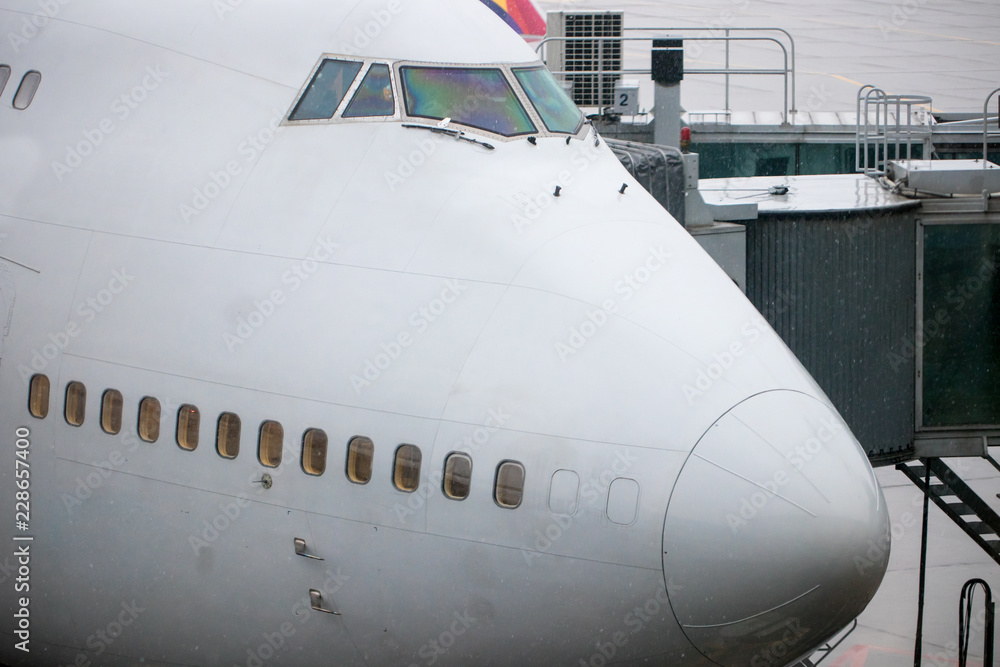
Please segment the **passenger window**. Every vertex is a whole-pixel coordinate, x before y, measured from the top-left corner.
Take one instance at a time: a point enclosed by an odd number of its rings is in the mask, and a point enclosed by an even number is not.
[[[462,453],[452,453],[446,458],[445,465],[443,487],[443,491],[448,498],[459,500],[467,498],[470,492],[472,465],[471,457]]]
[[[449,118],[454,122],[489,131],[505,136],[513,136],[535,132],[536,128],[510,86],[501,70],[493,68],[421,67],[401,67],[400,71],[404,90],[404,98],[408,115],[439,120]]]
[[[11,68],[7,65],[0,65],[0,94],[2,94],[9,79],[11,72]]]
[[[177,442],[180,447],[185,450],[192,451],[196,449],[199,443],[200,427],[200,411],[193,405],[186,404],[181,406],[178,412],[177,423]]]
[[[13,100],[13,106],[15,109],[22,110],[26,109],[31,103],[40,83],[41,75],[38,71],[29,71],[24,76]]]
[[[50,382],[46,375],[37,374],[31,377],[29,388],[29,411],[32,416],[39,419],[43,419],[47,416],[49,409]]]
[[[368,438],[359,436],[352,439],[348,446],[347,475],[351,482],[361,484],[366,484],[371,480],[374,449],[373,442]]]
[[[512,509],[518,507],[522,501],[525,473],[523,465],[513,461],[505,461],[498,466],[495,484],[494,496],[496,503],[502,507]]]
[[[395,109],[389,67],[384,64],[373,64],[369,70],[343,114],[344,118],[364,117],[393,116]]]
[[[293,121],[302,120],[328,119],[332,118],[360,70],[362,66],[361,62],[326,59],[320,66],[289,118]]]
[[[102,396],[101,417],[101,428],[108,434],[115,435],[120,432],[122,423],[123,399],[122,395],[118,390],[112,389],[107,389]]]
[[[85,418],[86,396],[86,391],[85,387],[81,382],[73,381],[67,384],[65,399],[65,419],[68,424],[79,427],[84,423]]]
[[[307,474],[319,476],[325,472],[328,444],[328,439],[326,434],[323,430],[315,428],[310,428],[305,433],[303,437],[302,462],[303,469]]]
[[[268,467],[277,467],[281,464],[283,440],[283,428],[279,422],[269,420],[262,422],[260,427],[258,449],[258,457],[261,464]]]
[[[139,409],[138,430],[139,437],[146,442],[155,442],[159,439],[160,427],[161,407],[158,399],[151,397],[144,397],[140,403]]]
[[[225,412],[219,415],[217,427],[217,450],[221,457],[232,459],[236,457],[239,452],[241,423],[239,418],[236,414],[229,412]]]
[[[639,495],[639,484],[635,480],[626,478],[617,478],[610,484],[607,511],[607,516],[612,522],[622,525],[631,525],[635,520],[637,515]]]
[[[554,514],[566,516],[573,516],[577,511],[579,504],[580,480],[579,475],[573,471],[563,469],[555,472],[552,477],[549,494],[549,508]]]
[[[394,461],[393,478],[396,488],[405,492],[413,492],[418,488],[422,454],[420,449],[414,445],[404,444],[397,448]]]

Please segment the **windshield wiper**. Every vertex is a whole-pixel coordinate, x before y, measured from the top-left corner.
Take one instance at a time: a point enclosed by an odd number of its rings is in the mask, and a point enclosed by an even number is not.
[[[454,137],[455,139],[483,146],[490,150],[494,150],[495,146],[487,142],[472,136],[466,134],[460,129],[449,127],[446,123],[451,119],[445,119],[442,124],[434,125],[419,123],[403,123],[401,127],[422,129],[441,134],[445,134]]]

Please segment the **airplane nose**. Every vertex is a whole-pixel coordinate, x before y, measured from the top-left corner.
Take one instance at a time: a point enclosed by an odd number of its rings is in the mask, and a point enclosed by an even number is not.
[[[845,423],[826,403],[796,391],[772,391],[753,396],[726,413],[702,436],[684,466],[670,498],[664,527],[663,566],[671,608],[687,637],[707,658],[725,667],[783,665],[807,655],[860,614],[880,586],[889,558],[890,528],[884,499],[866,456]]]

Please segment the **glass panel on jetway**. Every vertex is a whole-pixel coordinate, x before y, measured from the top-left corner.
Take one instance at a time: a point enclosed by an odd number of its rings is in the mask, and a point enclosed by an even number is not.
[[[925,225],[923,236],[923,395],[922,425],[930,427],[982,425],[1000,425],[1000,225],[996,224]]]

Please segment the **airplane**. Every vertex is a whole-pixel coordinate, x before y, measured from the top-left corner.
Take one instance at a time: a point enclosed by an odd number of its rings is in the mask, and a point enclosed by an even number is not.
[[[0,662],[9,665],[750,665],[793,664],[833,637],[863,610],[883,579],[890,548],[886,506],[868,459],[829,399],[744,295],[688,234],[627,172],[526,43],[477,0],[244,3],[240,0],[150,0],[140,8],[105,0],[1,0],[0,7],[0,327],[0,499],[8,544],[0,553]]]
[[[480,0],[509,25],[516,32],[529,41],[539,41],[546,33],[546,22],[537,8],[531,0]]]

